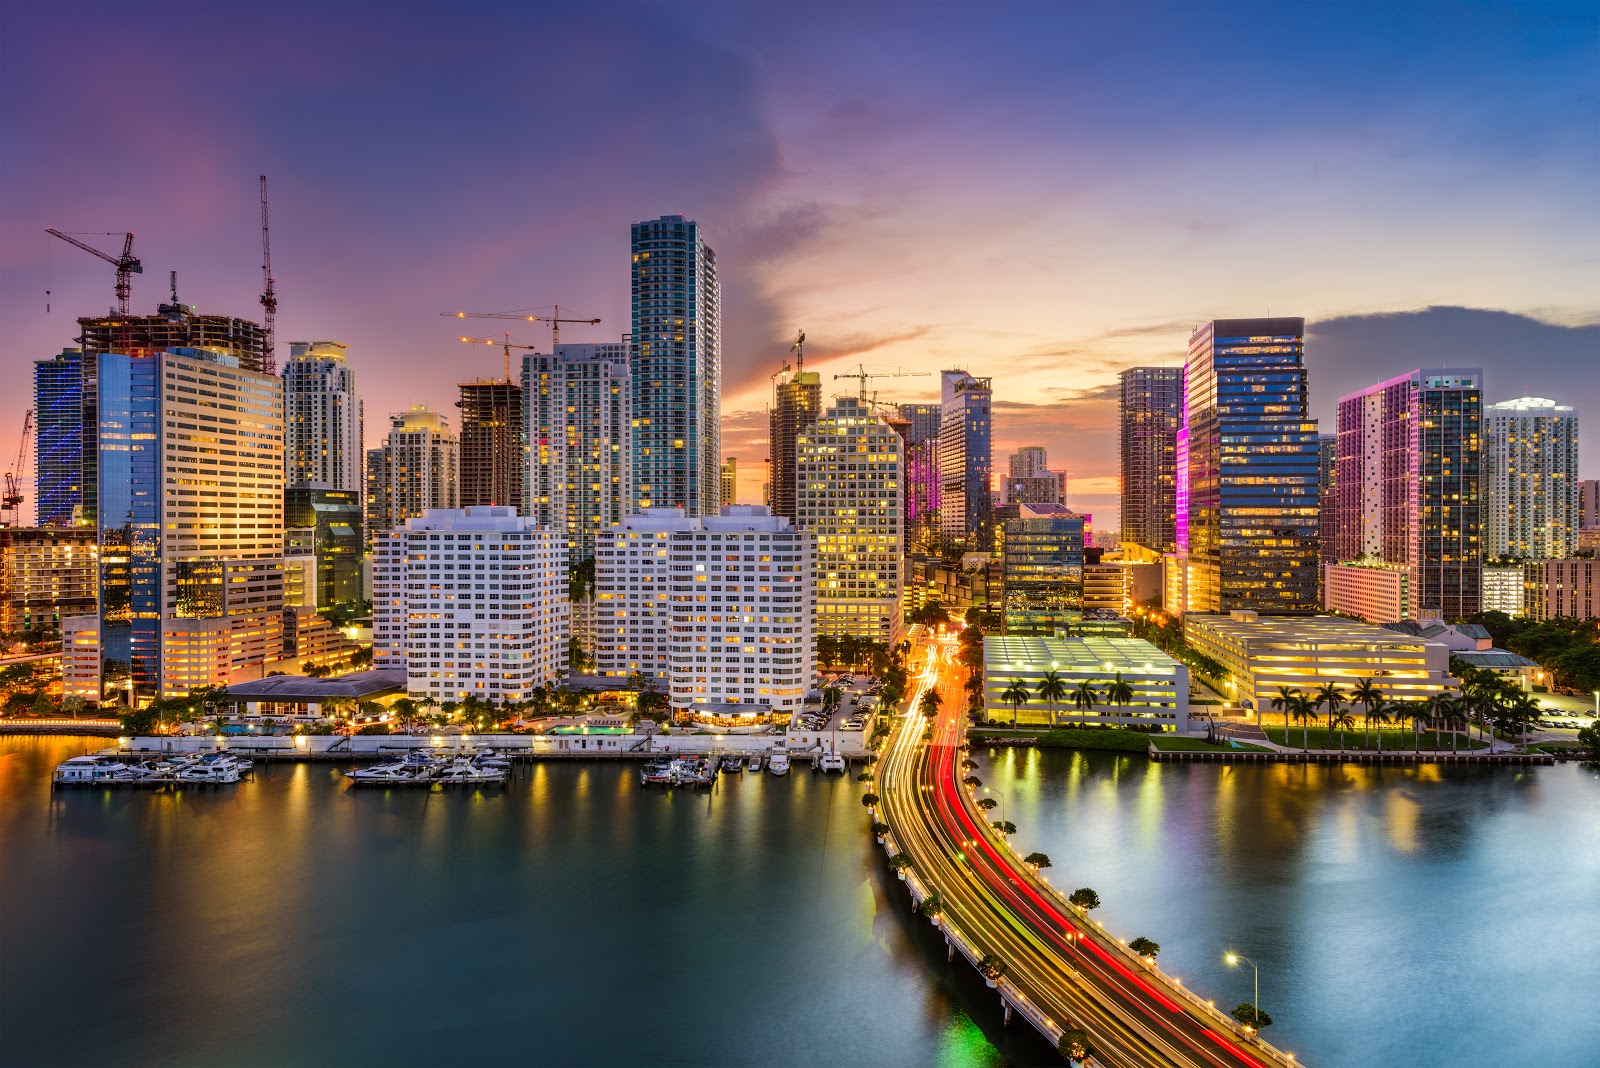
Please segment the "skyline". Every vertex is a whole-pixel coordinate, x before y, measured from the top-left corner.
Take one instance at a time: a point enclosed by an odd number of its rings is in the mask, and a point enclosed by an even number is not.
[[[208,312],[258,317],[260,280],[255,175],[271,178],[281,366],[291,339],[348,343],[376,445],[389,414],[417,402],[448,406],[459,377],[494,372],[499,354],[455,342],[461,328],[436,312],[561,306],[605,321],[564,341],[611,341],[628,329],[627,224],[680,211],[704,224],[724,285],[724,455],[742,458],[740,499],[759,498],[768,384],[797,328],[807,330],[807,367],[822,372],[825,398],[850,386],[831,377],[856,361],[928,372],[958,366],[995,379],[995,456],[1040,443],[1069,475],[1068,502],[1116,528],[1115,373],[1128,365],[1180,363],[1192,327],[1215,317],[1304,314],[1312,414],[1327,421],[1340,396],[1414,365],[1483,365],[1488,403],[1532,393],[1591,409],[1600,391],[1570,373],[1600,350],[1600,218],[1586,199],[1600,178],[1592,104],[1600,90],[1593,5],[1500,11],[1416,4],[1401,12],[1307,13],[1233,4],[1227,18],[1185,12],[1019,12],[962,21],[945,11],[907,21],[896,8],[853,13],[850,35],[839,35],[828,14],[640,4],[598,12],[492,8],[423,10],[383,23],[362,9],[170,7],[175,19],[88,5],[12,10],[0,49],[0,85],[15,104],[0,151],[7,204],[0,225],[0,308],[16,326],[4,367],[18,375],[70,342],[76,315],[99,314],[110,300],[110,269],[42,232],[134,229],[146,272],[134,280],[134,310],[152,311],[175,267],[181,298]],[[192,63],[141,63],[135,80],[96,66],[74,79],[56,78],[46,42],[70,31],[83,48],[179,58],[244,33],[260,44],[230,65],[229,85]],[[0,409],[0,443],[13,450],[25,401]],[[932,400],[937,377],[907,380],[894,400]],[[201,134],[204,151],[172,152],[174,123]],[[115,168],[82,166],[84,143],[105,145]],[[526,41],[538,62],[522,65],[492,43]],[[1229,63],[1221,44],[1278,61]],[[1585,474],[1600,466],[1600,450],[1584,445]],[[533,328],[519,338],[547,349],[548,333]]]

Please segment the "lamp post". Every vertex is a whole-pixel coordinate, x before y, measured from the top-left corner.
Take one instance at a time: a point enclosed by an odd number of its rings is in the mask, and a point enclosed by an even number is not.
[[[1256,1024],[1251,1029],[1259,1035],[1260,1026],[1259,1022],[1261,1013],[1259,1002],[1259,971],[1256,963],[1248,958],[1232,952],[1225,953],[1225,962],[1231,966],[1235,966],[1240,962],[1248,963],[1252,967],[1254,975],[1254,1000],[1252,1004]]]
[[[1003,823],[1006,818],[1006,809],[1004,796],[995,791],[987,787],[983,787],[983,793],[992,795],[999,801],[1002,811],[1001,819]]]

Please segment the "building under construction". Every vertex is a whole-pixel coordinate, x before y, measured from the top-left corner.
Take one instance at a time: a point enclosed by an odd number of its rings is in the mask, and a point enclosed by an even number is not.
[[[79,318],[81,350],[91,356],[110,351],[139,355],[179,348],[192,348],[224,353],[238,360],[240,366],[248,371],[263,371],[266,359],[266,335],[262,326],[254,322],[230,316],[198,314],[195,307],[175,302],[160,304],[155,315],[90,317]]]
[[[772,514],[786,517],[795,523],[798,518],[797,491],[797,438],[815,424],[821,411],[821,378],[819,373],[797,370],[790,376],[776,380],[774,401],[769,413],[770,482],[768,491]]]
[[[459,490],[462,507],[501,505],[523,509],[524,459],[524,395],[521,386],[508,380],[478,380],[459,384],[460,396],[457,406],[461,412]]]

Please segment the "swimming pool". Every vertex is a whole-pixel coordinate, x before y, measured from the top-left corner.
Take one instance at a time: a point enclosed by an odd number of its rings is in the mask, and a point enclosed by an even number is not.
[[[630,729],[623,727],[587,727],[568,725],[563,725],[550,728],[546,733],[552,735],[621,735],[631,733]]]

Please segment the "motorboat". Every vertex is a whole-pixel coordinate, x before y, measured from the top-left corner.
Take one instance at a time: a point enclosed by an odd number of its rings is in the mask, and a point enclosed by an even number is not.
[[[817,759],[817,766],[824,773],[838,772],[843,774],[847,769],[846,759],[835,749],[830,749],[823,752]]]
[[[356,783],[380,783],[409,782],[418,776],[406,761],[395,761],[356,769],[345,773],[345,777]]]
[[[672,765],[668,763],[652,763],[644,765],[641,771],[641,784],[666,784],[670,782],[672,777]]]
[[[502,783],[506,777],[503,770],[479,767],[471,760],[465,757],[459,757],[434,774],[432,781],[445,785],[485,785]]]
[[[762,769],[763,763],[762,757],[758,754],[750,756],[747,767],[750,772],[758,772]]]
[[[199,784],[226,784],[237,783],[242,776],[242,770],[237,761],[227,754],[212,754],[178,769],[174,777],[177,782]]]
[[[509,757],[495,752],[492,748],[477,751],[472,757],[473,763],[482,768],[509,771],[512,765]]]
[[[126,765],[120,762],[101,757],[85,755],[71,758],[56,767],[52,781],[59,784],[78,784],[128,782],[144,777],[135,773]]]
[[[790,770],[790,758],[786,749],[776,748],[768,760],[768,771],[773,774],[779,776],[787,775]]]
[[[730,755],[723,758],[721,762],[721,767],[722,771],[735,773],[744,771],[744,763],[741,757],[737,755]]]

